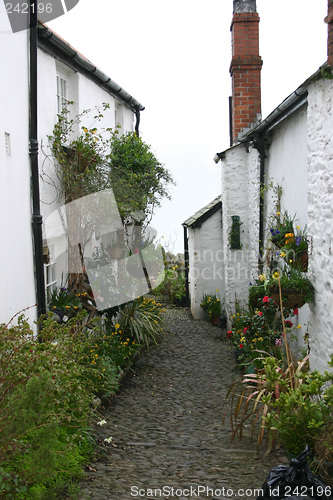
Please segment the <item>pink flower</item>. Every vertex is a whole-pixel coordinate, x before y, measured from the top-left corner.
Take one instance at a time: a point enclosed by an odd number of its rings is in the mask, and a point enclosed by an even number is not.
[[[245,335],[248,329],[248,327],[245,327],[244,329],[244,333]]]
[[[260,310],[258,313],[259,316],[262,316],[263,314]]]

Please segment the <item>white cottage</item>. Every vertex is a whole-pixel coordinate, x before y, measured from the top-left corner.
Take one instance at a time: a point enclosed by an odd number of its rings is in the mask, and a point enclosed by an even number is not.
[[[84,110],[108,103],[109,108],[99,126],[112,128],[119,124],[122,132],[139,131],[140,113],[144,108],[139,102],[55,33],[46,26],[37,22],[36,16],[32,16],[30,29],[16,33],[11,32],[5,9],[0,9],[0,26],[7,29],[1,33],[0,56],[4,71],[1,80],[0,153],[1,167],[0,179],[3,243],[0,250],[1,272],[3,287],[0,309],[0,323],[7,323],[12,316],[26,308],[31,307],[26,313],[32,323],[46,308],[46,289],[60,284],[62,269],[56,267],[51,248],[46,249],[43,234],[43,224],[48,215],[57,208],[54,190],[39,177],[44,168],[52,176],[52,166],[45,161],[48,145],[48,137],[52,132],[59,112],[70,101],[74,101],[71,111],[72,118]]]
[[[203,319],[204,312],[200,305],[204,294],[217,293],[222,303],[224,299],[224,278],[223,253],[221,245],[222,237],[222,207],[221,198],[219,195],[210,203],[197,212],[183,223],[184,230],[185,252],[185,268],[186,270],[191,313],[195,319]]]
[[[256,13],[256,0],[234,0],[234,13],[231,27],[232,35],[232,59],[230,70],[232,81],[232,101],[231,148],[216,155],[221,165],[222,236],[221,247],[224,258],[223,271],[226,309],[229,316],[234,312],[236,302],[247,305],[249,285],[258,275],[265,258],[265,250],[269,234],[268,219],[274,210],[272,191],[263,188],[268,185],[283,186],[281,208],[297,218],[301,227],[307,225],[311,243],[310,248],[308,275],[315,288],[315,302],[299,309],[298,322],[303,326],[299,333],[299,344],[305,332],[309,334],[311,368],[327,369],[327,361],[333,350],[332,330],[333,326],[333,264],[332,245],[333,223],[333,46],[333,1],[328,0],[328,61],[279,105],[267,118],[261,120],[260,85],[260,74],[262,62],[259,53],[259,17]],[[231,245],[230,237],[236,229],[240,239],[238,249]],[[243,39],[249,40],[246,45],[242,44]],[[192,282],[191,287],[195,289],[197,284]],[[194,266],[190,258],[190,268]]]

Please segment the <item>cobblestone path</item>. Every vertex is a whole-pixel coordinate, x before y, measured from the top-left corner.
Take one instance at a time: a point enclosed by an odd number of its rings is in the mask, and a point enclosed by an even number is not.
[[[81,486],[80,500],[90,499],[119,500],[136,498],[175,499],[195,498],[204,499],[256,498],[257,494],[252,491],[261,487],[270,469],[277,464],[286,462],[282,452],[274,452],[268,456],[256,455],[256,445],[248,439],[231,443],[231,433],[228,420],[223,425],[223,416],[225,409],[225,397],[232,381],[239,376],[235,369],[235,358],[224,331],[204,321],[195,321],[191,319],[186,309],[168,309],[167,314],[168,331],[162,344],[145,353],[136,365],[135,373],[128,377],[113,404],[104,412],[103,417],[107,422],[103,427],[96,427],[96,434],[104,449],[97,456]],[[109,444],[103,440],[112,436],[112,440]]]

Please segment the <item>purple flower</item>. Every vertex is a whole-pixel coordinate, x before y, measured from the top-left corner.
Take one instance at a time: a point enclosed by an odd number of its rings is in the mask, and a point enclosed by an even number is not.
[[[296,237],[295,242],[296,242],[296,246],[299,246],[301,241],[301,237],[297,236],[299,237]]]

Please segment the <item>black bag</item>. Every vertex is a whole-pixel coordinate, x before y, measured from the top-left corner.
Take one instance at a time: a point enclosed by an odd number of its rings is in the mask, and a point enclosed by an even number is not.
[[[332,500],[331,487],[325,484],[311,472],[306,459],[311,453],[308,445],[303,452],[295,459],[291,460],[289,465],[279,465],[271,470],[262,487],[261,496],[257,497],[257,500],[294,500],[298,499],[305,500]]]

